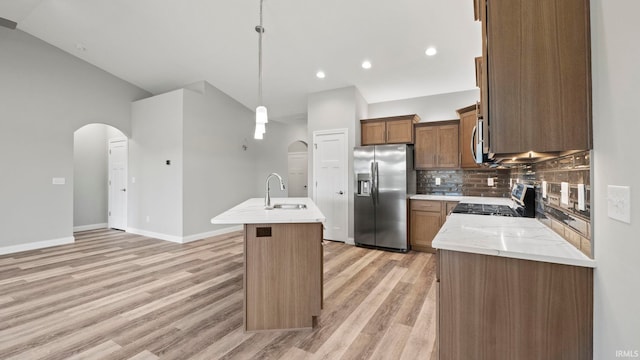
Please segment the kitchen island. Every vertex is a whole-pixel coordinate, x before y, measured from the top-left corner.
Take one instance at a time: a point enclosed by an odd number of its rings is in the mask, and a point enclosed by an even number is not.
[[[536,219],[462,214],[450,214],[433,241],[433,247],[437,248],[437,337],[440,359],[592,359],[593,327],[593,269],[596,263]]]
[[[314,318],[320,315],[323,298],[323,254],[322,245],[324,216],[310,198],[281,198],[271,199],[273,204],[285,204],[282,208],[265,210],[263,198],[252,198],[211,219],[212,224],[244,224],[244,331],[284,330],[312,328]]]

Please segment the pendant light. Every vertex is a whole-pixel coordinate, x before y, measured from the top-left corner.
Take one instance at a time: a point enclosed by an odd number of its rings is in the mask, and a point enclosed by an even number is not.
[[[260,0],[260,24],[255,27],[256,32],[259,34],[258,53],[258,90],[259,104],[256,109],[256,124],[254,136],[255,139],[263,139],[263,136],[266,131],[266,124],[268,121],[267,108],[263,105],[262,86],[262,36],[264,32],[263,21],[263,0]]]

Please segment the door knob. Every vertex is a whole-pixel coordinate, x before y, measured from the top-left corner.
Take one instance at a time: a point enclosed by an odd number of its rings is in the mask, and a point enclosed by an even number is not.
[[[341,195],[345,193],[342,191],[340,191],[336,194],[340,194]]]
[[[122,188],[124,189],[121,189],[121,191],[126,192],[126,188]]]

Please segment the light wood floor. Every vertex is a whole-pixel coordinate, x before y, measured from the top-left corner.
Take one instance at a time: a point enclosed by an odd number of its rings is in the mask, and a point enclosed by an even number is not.
[[[16,254],[0,256],[0,359],[316,359],[435,359],[435,258],[425,253],[399,254],[366,249],[330,242],[324,246],[325,256],[324,308],[314,330],[282,332],[242,333],[242,238],[240,232],[184,244],[177,244],[111,230],[97,230],[78,233],[74,244]]]

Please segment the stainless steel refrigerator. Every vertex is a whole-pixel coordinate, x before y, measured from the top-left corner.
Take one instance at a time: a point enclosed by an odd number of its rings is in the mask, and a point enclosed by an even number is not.
[[[404,252],[409,249],[407,235],[407,201],[409,195],[415,193],[416,183],[416,175],[413,165],[413,145],[396,144],[398,145],[378,145],[354,147],[354,168],[356,184],[354,198],[354,240],[357,246],[373,247]]]

